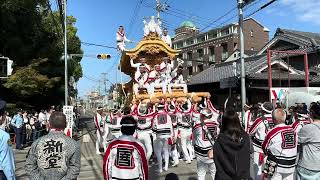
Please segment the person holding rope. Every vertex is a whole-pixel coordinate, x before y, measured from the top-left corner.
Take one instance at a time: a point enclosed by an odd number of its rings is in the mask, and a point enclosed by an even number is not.
[[[103,115],[103,109],[102,107],[98,107],[96,111],[97,111],[96,115],[94,117],[94,122],[97,130],[96,131],[97,138],[96,141],[96,154],[101,154],[100,150],[100,146],[105,146],[103,142],[104,140],[103,135],[108,132],[104,132],[105,120],[104,122]],[[106,147],[103,148],[106,149]]]
[[[169,115],[165,110],[165,106],[164,102],[162,102],[157,104],[157,113],[154,117],[152,125],[152,129],[155,134],[156,134],[156,138],[154,144],[154,152],[156,156],[158,164],[158,169],[155,171],[158,173],[162,173],[164,169],[164,171],[168,171],[169,159],[168,141],[171,137],[173,143],[174,141],[175,143],[173,127],[171,120],[171,118]],[[164,168],[162,165],[163,159],[164,161]]]
[[[190,99],[189,98],[186,102],[181,105],[178,105],[177,110],[176,117],[177,115],[178,133],[180,135],[180,139],[179,144],[182,150],[182,152],[187,164],[190,164],[193,159],[194,155],[194,152],[192,146],[191,139],[192,133],[191,120],[193,111],[193,107]]]
[[[212,112],[209,108],[205,108],[200,111],[200,114],[197,113],[193,114],[193,128],[194,146],[197,162],[197,170],[198,180],[205,180],[205,176],[207,171],[209,171],[211,176],[213,180],[215,179],[216,169],[215,163],[214,163],[213,159],[208,158],[207,154],[214,144],[214,140],[217,135],[219,132],[219,123],[215,121],[212,121]]]
[[[271,112],[272,114],[273,107],[272,103],[268,102],[264,102],[261,106],[261,113],[260,117],[256,118],[249,130],[249,133],[252,139],[253,147],[254,151],[253,156],[253,161],[254,173],[255,175],[254,179],[259,180],[262,178],[262,169],[264,162],[264,154],[262,148],[262,142],[263,142],[268,131],[273,128],[274,124],[273,125],[272,117]]]
[[[148,161],[149,161],[153,151],[152,144],[151,136],[152,130],[152,123],[153,119],[156,114],[156,111],[154,106],[152,107],[153,111],[152,112],[148,112],[148,109],[149,105],[147,104],[143,104],[140,102],[138,106],[138,111],[136,115],[134,117],[136,118],[137,122],[137,139],[145,146],[146,152],[146,156]]]

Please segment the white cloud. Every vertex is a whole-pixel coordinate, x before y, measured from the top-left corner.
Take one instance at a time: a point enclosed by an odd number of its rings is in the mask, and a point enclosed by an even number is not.
[[[320,25],[320,0],[281,0],[280,3],[282,5],[292,10],[292,13],[288,13],[288,15],[292,15],[293,14],[299,21],[306,22],[314,23],[315,24]]]

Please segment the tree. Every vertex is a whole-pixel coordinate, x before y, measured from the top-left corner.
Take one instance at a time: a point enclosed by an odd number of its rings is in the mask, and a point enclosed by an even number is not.
[[[57,11],[52,13],[49,5],[49,0],[6,0],[0,2],[0,54],[9,57],[14,61],[14,71],[12,76],[7,80],[0,81],[0,98],[4,98],[6,101],[22,105],[42,108],[54,104],[59,104],[63,102],[64,96],[64,63],[61,59],[64,51],[63,38],[63,31],[60,15]],[[77,34],[77,28],[75,27],[76,17],[68,16],[67,26],[68,32],[67,36],[68,40],[68,54],[82,54],[81,42]],[[77,57],[69,60],[68,67],[68,76],[73,76],[76,82],[82,77],[82,69],[80,63],[82,57]],[[72,88],[70,92],[77,93]]]

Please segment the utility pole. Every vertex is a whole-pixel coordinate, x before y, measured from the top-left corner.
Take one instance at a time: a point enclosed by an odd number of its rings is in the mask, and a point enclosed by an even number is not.
[[[107,85],[106,87],[107,78],[106,77],[107,73],[102,73],[102,77],[104,85],[104,94],[106,97],[107,93]]]
[[[65,104],[67,107],[68,103],[68,65],[67,58],[68,58],[67,51],[67,0],[64,0],[64,7],[63,5],[64,9],[64,53],[65,69]]]
[[[160,11],[162,10],[162,6],[160,2],[160,0],[156,0],[157,3],[156,4],[157,18],[158,22],[160,19]]]
[[[163,4],[159,1],[161,0],[156,0],[156,8],[155,8],[157,12],[157,20],[160,21],[161,21],[160,12],[163,12],[165,9],[166,11],[169,6],[165,3]]]
[[[241,82],[241,107],[242,113],[241,115],[242,119],[242,123],[244,120],[244,113],[245,113],[243,108],[246,102],[246,94],[245,79],[245,75],[244,56],[244,44],[243,25],[243,13],[244,1],[242,0],[238,0],[238,7],[239,25],[239,31],[240,49],[240,64],[241,70],[240,74]]]
[[[101,90],[100,92],[101,88],[100,86],[101,84],[100,85],[101,81],[100,78],[98,81],[98,89],[99,97],[101,94]]]

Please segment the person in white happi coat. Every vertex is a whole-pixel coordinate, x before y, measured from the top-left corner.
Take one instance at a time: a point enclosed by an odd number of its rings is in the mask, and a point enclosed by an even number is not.
[[[292,128],[296,131],[297,135],[301,129],[304,125],[311,124],[313,122],[311,118],[308,116],[310,115],[297,113],[295,119],[294,123],[292,124]]]
[[[171,119],[173,127],[174,133],[174,138],[176,141],[177,142],[172,142],[174,141],[170,140],[169,145],[169,151],[173,161],[172,164],[173,167],[177,166],[179,163],[179,157],[177,149],[177,145],[178,131],[177,112],[176,106],[175,101],[176,100],[173,100],[168,104],[166,104],[166,110]]]
[[[152,128],[152,122],[156,112],[155,108],[154,107],[152,112],[148,112],[148,106],[147,104],[143,104],[140,102],[138,106],[138,111],[136,115],[135,116],[137,120],[137,136],[138,140],[144,144],[146,151],[147,160],[149,161],[153,151],[151,138]]]
[[[121,129],[122,135],[111,142],[108,146],[103,159],[103,175],[105,180],[149,180],[148,163],[144,147],[142,143],[140,142],[133,136],[136,130],[137,126],[137,121],[131,116],[124,116],[121,121]]]
[[[168,57],[164,57],[162,63],[161,61],[160,65],[156,65],[155,68],[159,74],[158,77],[160,76],[160,80],[155,84],[157,88],[158,87],[162,87],[162,91],[164,94],[168,91],[167,88],[167,87],[171,80],[171,74],[170,76],[173,66],[173,61],[171,61]]]
[[[194,157],[194,152],[191,141],[192,129],[191,124],[193,109],[192,105],[190,100],[186,100],[188,101],[177,107],[178,113],[177,112],[178,125],[180,137],[180,146],[182,150],[183,154],[187,164],[190,164]]]
[[[109,120],[110,121],[107,121],[111,135],[109,135],[108,140],[113,140],[111,139],[117,138],[122,135],[120,130],[121,126],[120,121],[121,123],[122,113],[121,115],[121,110],[119,109],[120,110],[116,110],[112,113],[110,113]]]
[[[168,114],[165,110],[165,106],[162,102],[157,105],[157,113],[154,118],[153,121],[153,126],[152,128],[156,135],[156,139],[154,143],[154,151],[157,158],[158,166],[157,172],[160,173],[164,170],[165,171],[169,170],[168,169],[169,161],[168,140],[170,138],[172,138],[173,143],[175,141],[173,128],[170,116]],[[163,158],[165,163],[164,168],[162,164],[162,163]]]
[[[160,77],[160,73],[158,72],[156,68],[152,70],[151,70],[148,76],[148,81],[147,79],[149,86],[150,90],[149,91],[150,94],[154,94],[156,88],[162,88],[163,90],[163,85],[162,85]]]
[[[95,116],[94,117],[94,121],[96,129],[96,133],[97,137],[96,142],[96,154],[101,154],[100,149],[101,145],[104,149],[105,151],[106,147],[104,143],[104,139],[103,137],[106,132],[105,131],[105,121],[103,117],[103,108],[101,107],[99,107],[95,110],[97,111]]]
[[[124,27],[123,26],[119,26],[119,29],[117,33],[116,33],[117,49],[122,52],[123,51],[125,50],[126,42],[131,42],[125,35]]]
[[[195,113],[193,119],[193,125],[194,147],[197,160],[197,170],[198,180],[204,180],[205,178],[206,172],[209,171],[211,176],[213,180],[215,179],[216,169],[214,161],[208,157],[208,151],[211,149],[214,142],[215,136],[216,138],[219,133],[220,129],[219,128],[219,124],[218,122],[213,120],[212,117],[212,111],[208,108],[204,108],[200,111],[200,115],[199,113]],[[208,134],[205,133],[206,130]]]
[[[252,124],[253,123],[251,119],[252,117],[250,109],[252,107],[246,104],[244,106],[244,120],[242,124],[244,128],[245,132],[247,132],[248,133],[250,128]]]
[[[266,161],[264,170],[264,174],[267,179],[276,180],[291,180],[295,179],[294,175],[296,162],[297,152],[297,142],[298,140],[297,135],[293,128],[289,125],[285,125],[286,113],[284,109],[278,108],[273,111],[272,114],[275,127],[270,130],[267,134],[265,140],[263,141],[262,148],[267,157],[267,161]],[[270,165],[276,163],[275,167]]]
[[[181,65],[179,65],[176,69],[172,71],[172,75],[170,79],[170,84],[169,82],[168,89],[169,93],[172,93],[172,88],[180,87],[183,88],[183,92],[186,93],[187,93],[187,85],[185,81],[183,79],[183,66]]]
[[[134,77],[133,91],[134,91],[135,95],[138,95],[140,87],[141,88],[146,88],[148,92],[148,94],[152,94],[152,90],[150,86],[148,81],[150,69],[150,66],[146,63],[146,59],[145,58],[141,58],[139,63],[134,63],[133,59],[130,60],[131,67],[136,68],[135,74]]]
[[[254,180],[261,180],[262,174],[262,169],[264,162],[264,154],[262,148],[262,144],[269,129],[273,128],[273,124],[272,117],[271,113],[273,108],[272,104],[270,102],[266,102],[261,105],[262,115],[255,120],[251,127],[249,131],[249,135],[252,137],[253,151],[254,149],[253,158],[253,162],[254,176],[255,174]]]
[[[168,31],[165,27],[163,30],[163,35],[162,33],[161,39],[170,47],[172,47],[172,43],[170,35],[168,35]]]

